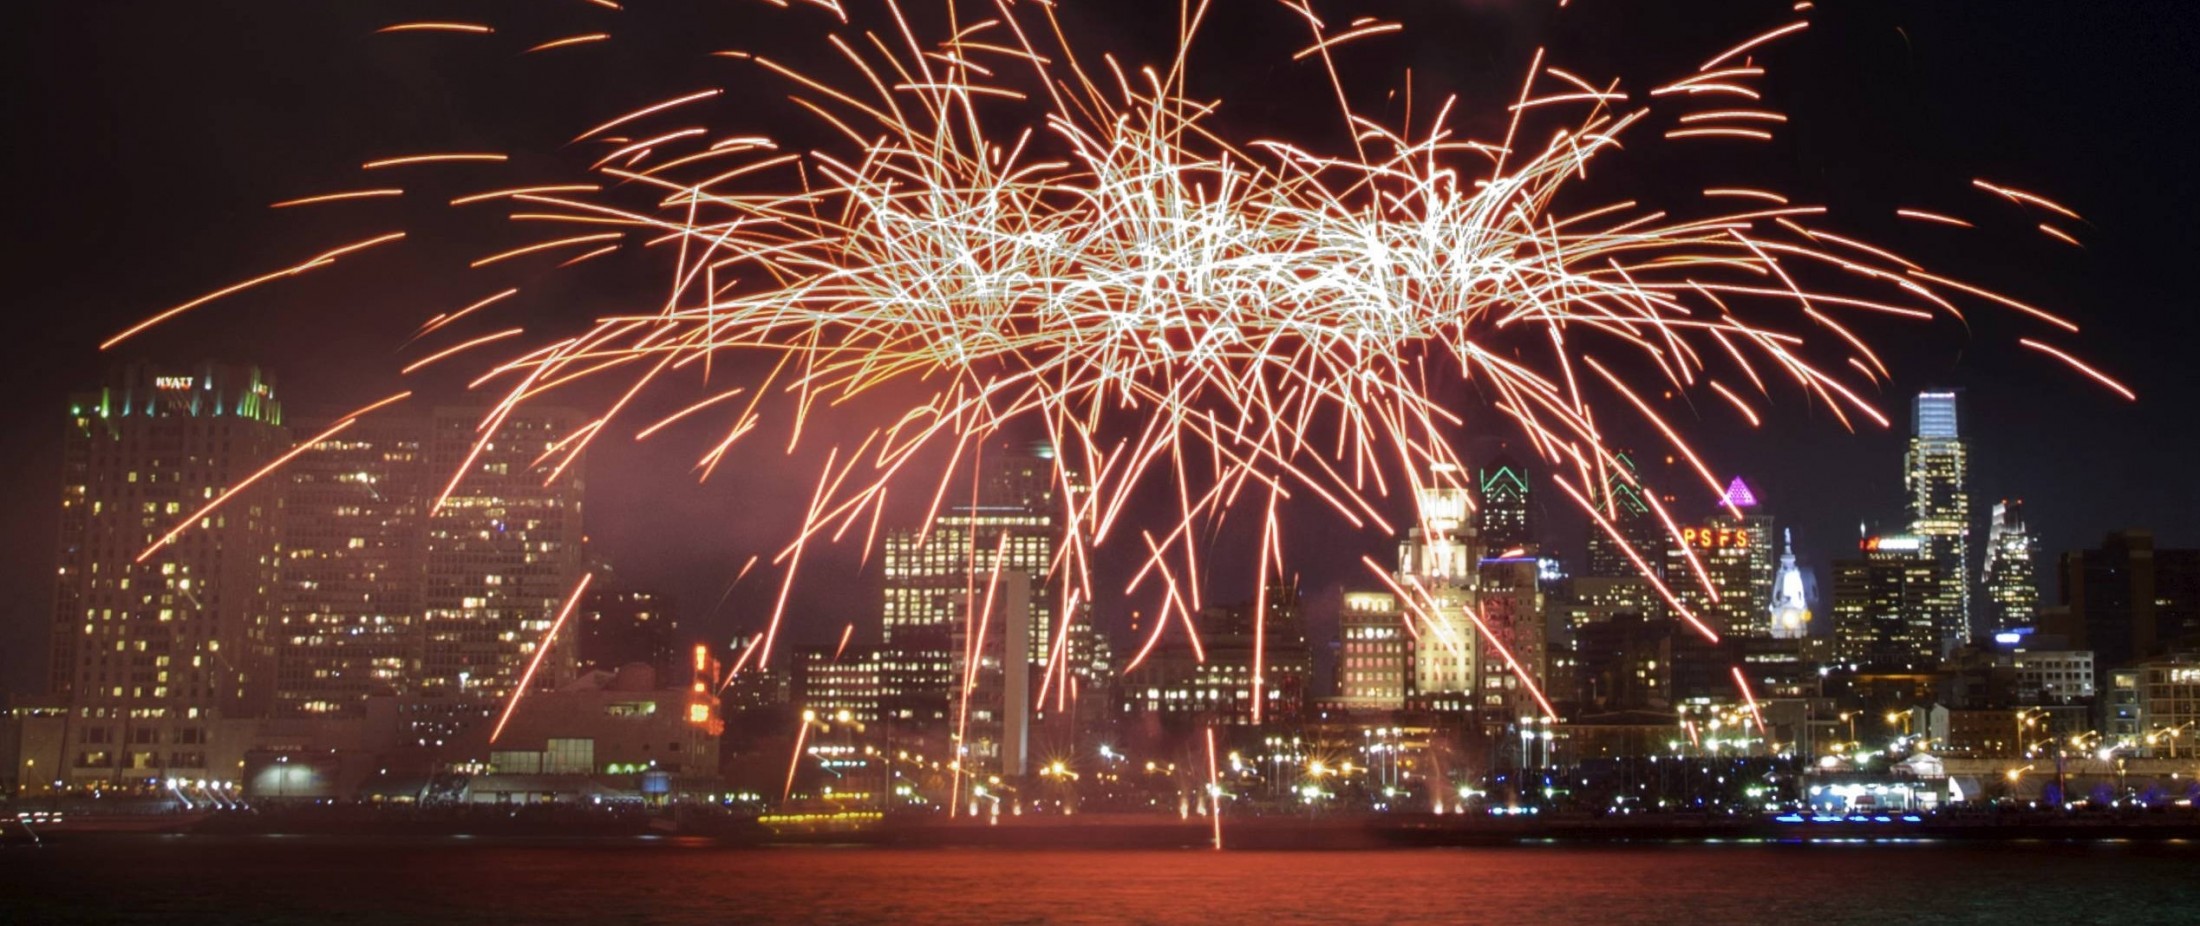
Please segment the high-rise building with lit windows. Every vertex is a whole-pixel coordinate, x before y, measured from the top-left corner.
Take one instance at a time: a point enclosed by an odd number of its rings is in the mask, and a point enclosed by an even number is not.
[[[1915,398],[1913,434],[1905,460],[1905,486],[1910,520],[1909,533],[1922,541],[1925,555],[1935,562],[1940,573],[1933,599],[1928,604],[1936,646],[1943,647],[1970,639],[1971,629],[1969,532],[1971,511],[1968,489],[1968,446],[1959,433],[1957,394],[1952,391],[1925,391]]]
[[[1585,568],[1571,578],[1569,611],[1574,627],[1605,620],[1622,613],[1653,615],[1667,613],[1668,605],[1655,589],[1651,577],[1663,577],[1675,542],[1652,507],[1653,500],[1670,508],[1672,499],[1656,496],[1632,452],[1622,451],[1613,454],[1590,498],[1610,531],[1595,522],[1589,526]]]
[[[1860,557],[1833,562],[1835,651],[1839,660],[1868,670],[1927,671],[1938,666],[1940,626],[1934,623],[1940,612],[1943,573],[1923,538],[1908,535],[1870,536],[1860,543]]]
[[[480,431],[486,412],[475,408],[439,408],[433,413],[427,447],[433,480],[425,526],[422,667],[415,681],[418,693],[466,701],[499,699],[509,694],[584,571],[582,505],[584,483],[580,463],[560,467],[562,442],[583,422],[578,412],[520,405],[490,433]],[[570,637],[562,635],[536,675],[537,684],[550,685],[574,675],[574,649]],[[451,491],[440,510],[432,510],[433,499],[447,483]]]
[[[2037,580],[2038,543],[2022,516],[2022,500],[2004,500],[1993,505],[1982,569],[1986,627],[2001,630],[2033,626],[2037,618],[2039,595]]]
[[[1478,559],[1474,606],[1488,632],[1482,641],[1478,709],[1493,717],[1544,716],[1545,712],[1522,678],[1533,680],[1534,691],[1545,689],[1548,676],[1548,637],[1538,559],[1530,556],[1494,556]]]
[[[1531,519],[1531,492],[1528,471],[1507,453],[1500,452],[1480,469],[1477,481],[1478,493],[1476,515],[1477,534],[1483,546],[1494,555],[1532,555],[1539,550]]]
[[[1392,711],[1401,709],[1411,692],[1414,678],[1413,647],[1396,594],[1385,591],[1346,591],[1339,619],[1340,643],[1336,667],[1336,688],[1339,705],[1349,710]]]
[[[1663,573],[1673,595],[1699,620],[1722,635],[1766,636],[1770,634],[1770,604],[1777,561],[1773,553],[1773,520],[1744,481],[1738,477],[1733,480],[1706,522],[1681,525],[1681,544],[1666,546]]]
[[[1400,544],[1396,582],[1408,597],[1399,603],[1419,631],[1414,647],[1414,690],[1421,695],[1466,693],[1471,699],[1479,690],[1481,640],[1465,609],[1473,605],[1478,559],[1475,533],[1469,517],[1469,490],[1455,481],[1465,476],[1449,465],[1438,465],[1431,473],[1430,482],[1418,490],[1416,524]]]
[[[1314,662],[1304,634],[1298,591],[1293,585],[1268,585],[1264,598],[1223,606],[1210,604],[1195,615],[1200,643],[1196,649],[1188,636],[1176,636],[1156,647],[1145,661],[1125,675],[1121,708],[1126,717],[1149,716],[1160,720],[1209,724],[1290,723],[1302,717]],[[1402,637],[1403,625],[1392,621],[1386,626]]]
[[[194,366],[131,365],[118,370],[100,389],[71,397],[65,435],[60,549],[52,658],[52,687],[69,701],[71,735],[61,779],[73,785],[180,777],[207,778],[235,771],[209,768],[210,742],[222,718],[251,717],[265,711],[272,686],[273,629],[277,615],[282,484],[272,479],[251,484],[172,538],[169,533],[228,489],[241,484],[289,447],[273,378],[254,367],[207,363]]]
[[[1642,573],[1628,553],[1630,547],[1654,570],[1661,570],[1664,562],[1663,549],[1672,542],[1650,506],[1651,489],[1645,485],[1640,468],[1632,452],[1622,451],[1614,454],[1592,496],[1599,514],[1620,536],[1616,539],[1600,526],[1592,524],[1589,533],[1586,575],[1598,577],[1625,577],[1642,578]]]
[[[2064,552],[2058,562],[2060,612],[2052,619],[2042,618],[2040,630],[2069,638],[2077,647],[2093,651],[2102,669],[2121,669],[2136,661],[2164,654],[2200,650],[2200,550],[2157,547],[2152,531],[2133,529],[2108,533],[2097,548]]]
[[[433,486],[426,453],[427,427],[422,419],[369,415],[300,454],[284,467],[283,552],[275,701],[278,713],[297,715],[360,714],[370,694],[407,694],[421,663],[425,513]],[[300,433],[317,433],[331,422],[307,421]]]
[[[998,574],[1017,572],[1029,588],[1028,607],[1021,610],[1029,624],[1014,634],[1026,665],[1046,664],[1055,641],[1055,613],[1062,604],[1062,581],[1052,573],[1068,503],[1057,489],[1051,446],[990,447],[981,460],[975,499],[948,508],[926,529],[893,530],[883,539],[884,593],[883,642],[878,651],[882,708],[889,720],[933,724],[949,723],[960,650],[956,644],[973,602],[982,602],[985,590]],[[1072,667],[1088,662],[1093,646],[1082,637],[1064,644],[1089,658],[1067,660]]]

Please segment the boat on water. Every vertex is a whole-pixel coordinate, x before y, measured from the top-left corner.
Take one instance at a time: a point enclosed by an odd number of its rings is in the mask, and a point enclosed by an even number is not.
[[[89,834],[159,834],[187,832],[211,816],[211,811],[154,812],[148,813],[71,813],[62,811],[24,810],[0,819],[0,838],[8,842],[40,843],[53,838]]]

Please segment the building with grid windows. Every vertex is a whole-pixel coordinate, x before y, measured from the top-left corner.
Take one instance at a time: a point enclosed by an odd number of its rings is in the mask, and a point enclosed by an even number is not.
[[[1913,435],[1906,455],[1904,475],[1910,522],[1909,533],[1920,540],[1922,554],[1933,561],[1938,574],[1926,606],[1938,653],[1972,637],[1970,593],[1970,501],[1968,491],[1968,445],[1959,434],[1957,394],[1951,391],[1926,391],[1915,398]]]
[[[254,367],[206,363],[182,368],[137,364],[121,368],[97,390],[71,397],[65,435],[61,535],[51,667],[54,695],[67,700],[65,767],[55,778],[72,786],[225,777],[234,770],[210,767],[211,740],[224,718],[253,717],[267,710],[272,681],[280,561],[282,485],[265,479],[228,496],[217,509],[205,507],[285,452],[290,442],[273,377]]]

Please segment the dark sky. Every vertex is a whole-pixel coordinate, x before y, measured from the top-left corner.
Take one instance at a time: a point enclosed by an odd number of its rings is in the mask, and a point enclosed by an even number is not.
[[[100,0],[25,5],[0,37],[10,177],[0,253],[13,329],[4,346],[11,396],[0,413],[0,691],[36,687],[46,643],[63,399],[119,359],[256,361],[277,370],[292,408],[347,407],[395,389],[403,339],[421,319],[495,290],[463,267],[496,232],[440,208],[441,200],[508,180],[570,178],[579,154],[560,143],[600,119],[701,86],[728,88],[713,121],[792,137],[773,84],[699,53],[725,47],[770,48],[799,61],[822,20],[747,0],[635,1],[616,15],[583,3]],[[1981,307],[1972,323],[1870,328],[1898,375],[1879,398],[1898,430],[1854,435],[1786,396],[1763,431],[1747,431],[1719,413],[1687,425],[1721,470],[1747,474],[1817,565],[1847,546],[1858,522],[1893,520],[1908,394],[1926,385],[1964,388],[1978,504],[2021,495],[2052,556],[2121,526],[2151,526],[2167,544],[2200,544],[2192,357],[2200,332],[2187,280],[2200,247],[2190,155],[2200,106],[2200,5],[2178,0],[1940,0],[1825,3],[1811,30],[1766,55],[1768,103],[1794,117],[1779,141],[1736,158],[1648,154],[1597,179],[1648,201],[1693,194],[1700,173],[1764,182],[1835,207],[1833,224],[2069,315],[2083,324],[2082,351],[2142,393],[2130,406],[2013,343],[2036,330]],[[1319,5],[1336,22],[1364,12],[1408,22],[1410,33],[1340,53],[1361,108],[1381,115],[1383,94],[1410,67],[1424,100],[1442,88],[1464,95],[1462,128],[1484,135],[1539,44],[1571,70],[1621,76],[1638,92],[1752,33],[1793,19],[1788,2],[1653,3],[1396,0]],[[759,618],[772,588],[753,579],[716,607],[734,568],[785,539],[808,479],[803,464],[757,445],[710,486],[691,485],[692,445],[619,441],[590,460],[592,542],[626,583],[669,588],[713,637]],[[1287,60],[1302,38],[1280,6],[1265,0],[1218,0],[1217,24],[1200,42],[1194,93],[1227,99],[1219,125],[1246,134],[1335,133],[1316,72]],[[211,306],[110,356],[97,343],[147,313],[348,240],[403,227],[415,236],[388,253]],[[509,166],[406,176],[407,202],[270,212],[272,200],[363,186],[355,166],[374,157],[454,148],[512,151]],[[1174,4],[1147,0],[1063,0],[1077,35],[1134,61],[1160,61],[1173,30]],[[521,312],[535,330],[558,331],[630,296],[637,280],[615,269],[521,279],[534,301]],[[846,550],[804,568],[827,577],[798,590],[800,637],[824,637],[876,609]],[[1968,189],[1975,176],[2043,192],[2087,215],[2082,252],[2025,232],[2024,216]],[[1291,557],[1317,590],[1350,578],[1383,538],[1342,536],[1333,555]],[[1998,221],[1960,239],[1886,219],[1894,204],[1933,206]],[[416,18],[492,21],[493,37],[373,36],[379,25]],[[614,41],[554,57],[516,55],[532,40],[603,29]],[[1293,536],[1319,536],[1297,516]]]

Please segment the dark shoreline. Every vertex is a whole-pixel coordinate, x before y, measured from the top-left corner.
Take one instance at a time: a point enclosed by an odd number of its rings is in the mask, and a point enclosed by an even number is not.
[[[945,822],[933,817],[892,818],[862,826],[768,827],[752,819],[709,815],[577,814],[486,812],[432,816],[332,808],[313,808],[275,812],[123,817],[82,816],[39,828],[0,825],[0,847],[136,836],[364,838],[441,840],[456,837],[617,843],[652,837],[733,847],[820,846],[903,848],[1133,849],[1212,848],[1216,836],[1211,820],[1143,816],[1013,817],[994,822]],[[1646,842],[2007,841],[2200,841],[2200,815],[2179,812],[2139,814],[1876,816],[1798,818],[1665,815],[1513,817],[1379,815],[1367,817],[1226,817],[1221,831],[1224,848],[1336,850]]]

